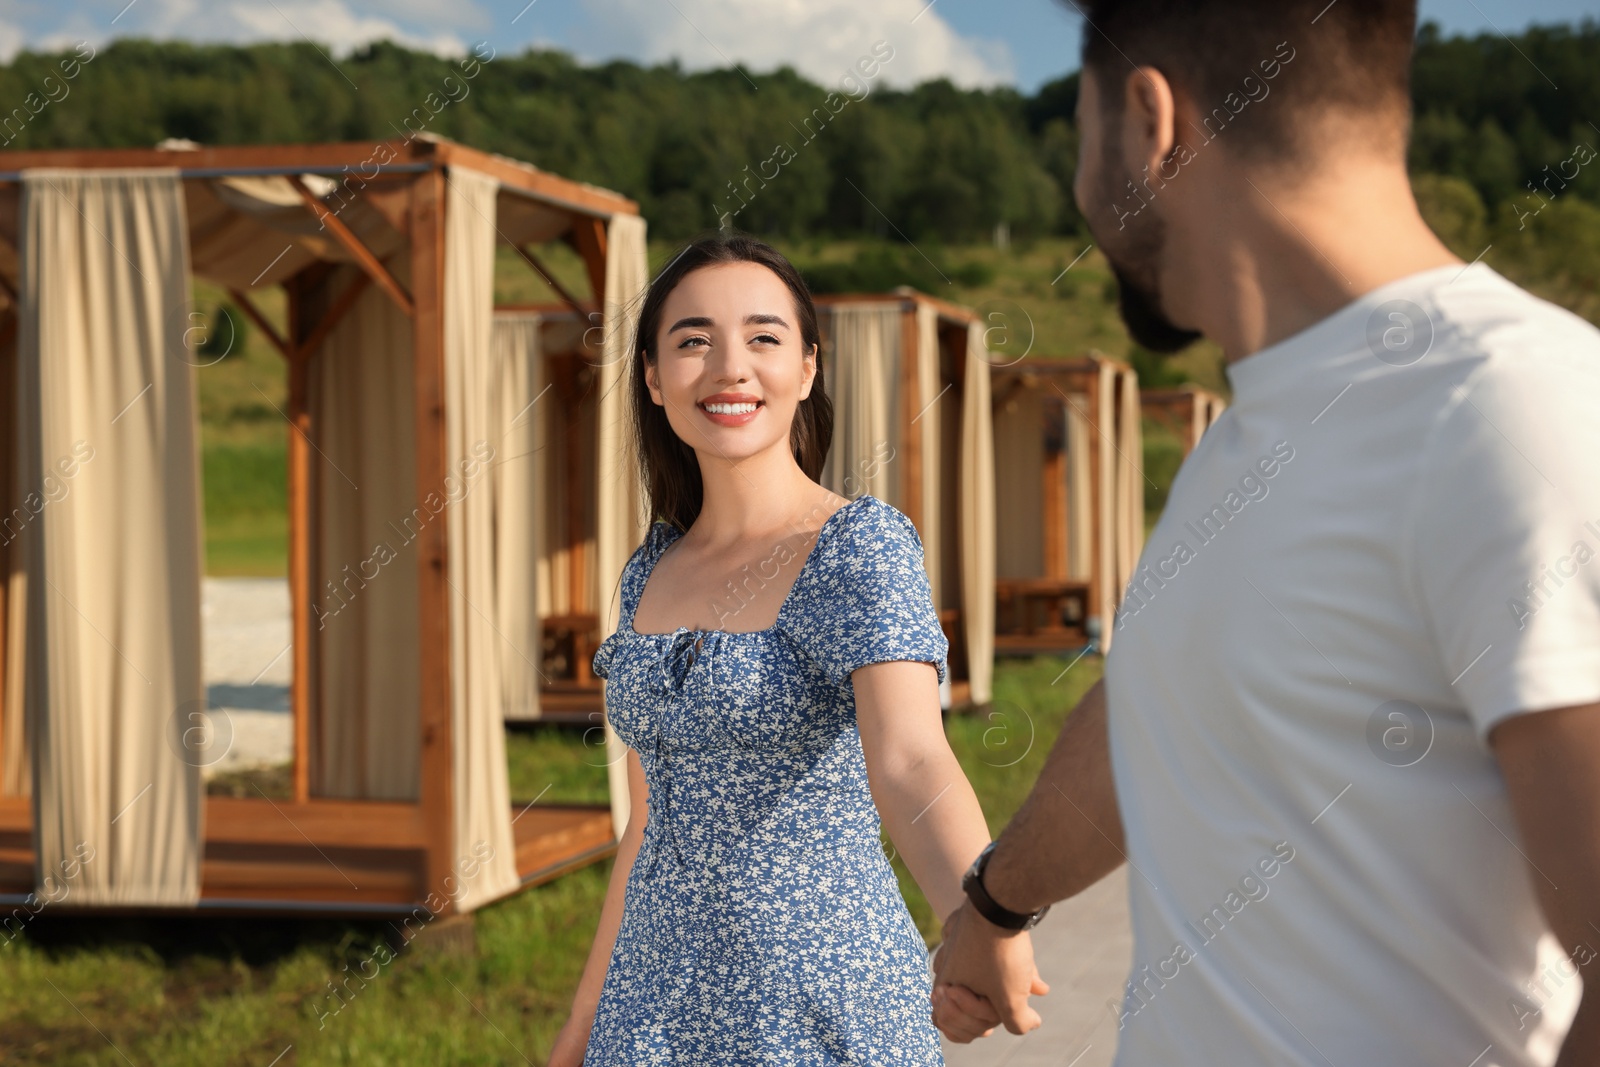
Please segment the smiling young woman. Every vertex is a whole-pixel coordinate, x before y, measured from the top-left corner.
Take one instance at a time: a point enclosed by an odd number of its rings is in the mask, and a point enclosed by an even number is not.
[[[752,238],[703,239],[686,248],[653,283],[642,306],[631,384],[638,455],[655,522],[623,571],[620,624],[594,656],[611,723],[627,745],[632,806],[592,950],[550,1064],[632,1064],[652,1059],[725,1064],[941,1064],[927,957],[879,838],[883,827],[939,915],[950,914],[962,898],[961,873],[990,840],[982,812],[942,733],[938,692],[949,650],[933,608],[919,536],[905,515],[870,495],[847,501],[818,484],[833,427],[819,365],[817,316],[803,279],[777,251]],[[1011,938],[1018,966],[1033,972],[1027,933]]]

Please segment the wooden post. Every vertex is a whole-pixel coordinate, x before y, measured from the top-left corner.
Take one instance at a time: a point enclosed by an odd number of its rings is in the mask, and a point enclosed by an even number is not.
[[[584,261],[590,282],[593,301],[597,311],[604,315],[607,239],[605,222],[597,217],[575,216],[568,239]]]
[[[420,715],[421,738],[419,800],[426,829],[423,896],[436,893],[445,901],[439,914],[455,913],[445,885],[454,859],[452,708],[451,704],[449,591],[445,521],[425,524],[418,535]],[[443,492],[448,463],[444,378],[444,271],[445,182],[442,168],[436,167],[417,176],[411,187],[411,286],[415,309],[413,350],[414,370],[416,471],[418,500]]]
[[[900,509],[920,531],[925,530],[924,504],[922,490],[922,469],[923,459],[919,431],[912,421],[917,417],[921,404],[919,385],[919,335],[915,301],[907,300],[902,308],[898,431],[901,438]]]
[[[313,430],[308,403],[309,353],[298,347],[307,318],[304,305],[307,296],[299,274],[284,282],[288,315],[288,416],[290,421],[288,479],[289,513],[289,575],[291,606],[292,644],[291,708],[293,737],[292,796],[297,804],[309,800],[310,725],[312,710],[313,639],[311,624],[311,608],[315,594],[311,576],[311,473],[309,436]]]

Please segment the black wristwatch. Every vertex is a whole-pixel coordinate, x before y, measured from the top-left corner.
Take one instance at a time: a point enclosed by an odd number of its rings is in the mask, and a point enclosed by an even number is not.
[[[989,895],[982,882],[982,876],[997,842],[991,841],[978,855],[962,879],[962,888],[978,912],[991,923],[1004,929],[1015,931],[1029,930],[1038,924],[1049,910],[1049,904],[1033,913],[1014,912],[1000,905]]]

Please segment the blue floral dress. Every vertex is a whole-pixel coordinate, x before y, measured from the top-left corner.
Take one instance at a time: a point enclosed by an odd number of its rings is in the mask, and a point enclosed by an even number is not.
[[[949,645],[937,621],[915,526],[895,508],[869,495],[842,506],[824,522],[772,628],[750,632],[680,628],[669,634],[641,634],[632,628],[633,610],[657,560],[680,532],[657,521],[623,570],[619,629],[602,643],[592,662],[605,685],[609,722],[640,758],[648,785],[648,819],[642,844],[627,881],[623,914],[586,1051],[585,1066],[653,1064],[758,1065],[943,1065],[938,1036],[930,1018],[931,977],[924,943],[910,916],[883,847],[855,718],[851,671],[873,661],[912,660],[934,663],[943,682]]]

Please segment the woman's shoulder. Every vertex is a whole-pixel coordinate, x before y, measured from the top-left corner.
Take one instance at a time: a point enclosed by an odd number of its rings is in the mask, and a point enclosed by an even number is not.
[[[922,547],[919,534],[909,517],[893,505],[869,494],[864,494],[844,506],[850,513],[839,540],[852,551],[859,553],[880,551],[884,549],[903,549],[913,544],[919,552]]]
[[[811,592],[825,600],[846,601],[854,591],[880,583],[886,578],[913,567],[920,571],[923,548],[916,527],[903,512],[879,498],[865,494],[850,501],[828,520],[818,552],[817,566],[810,582]]]

